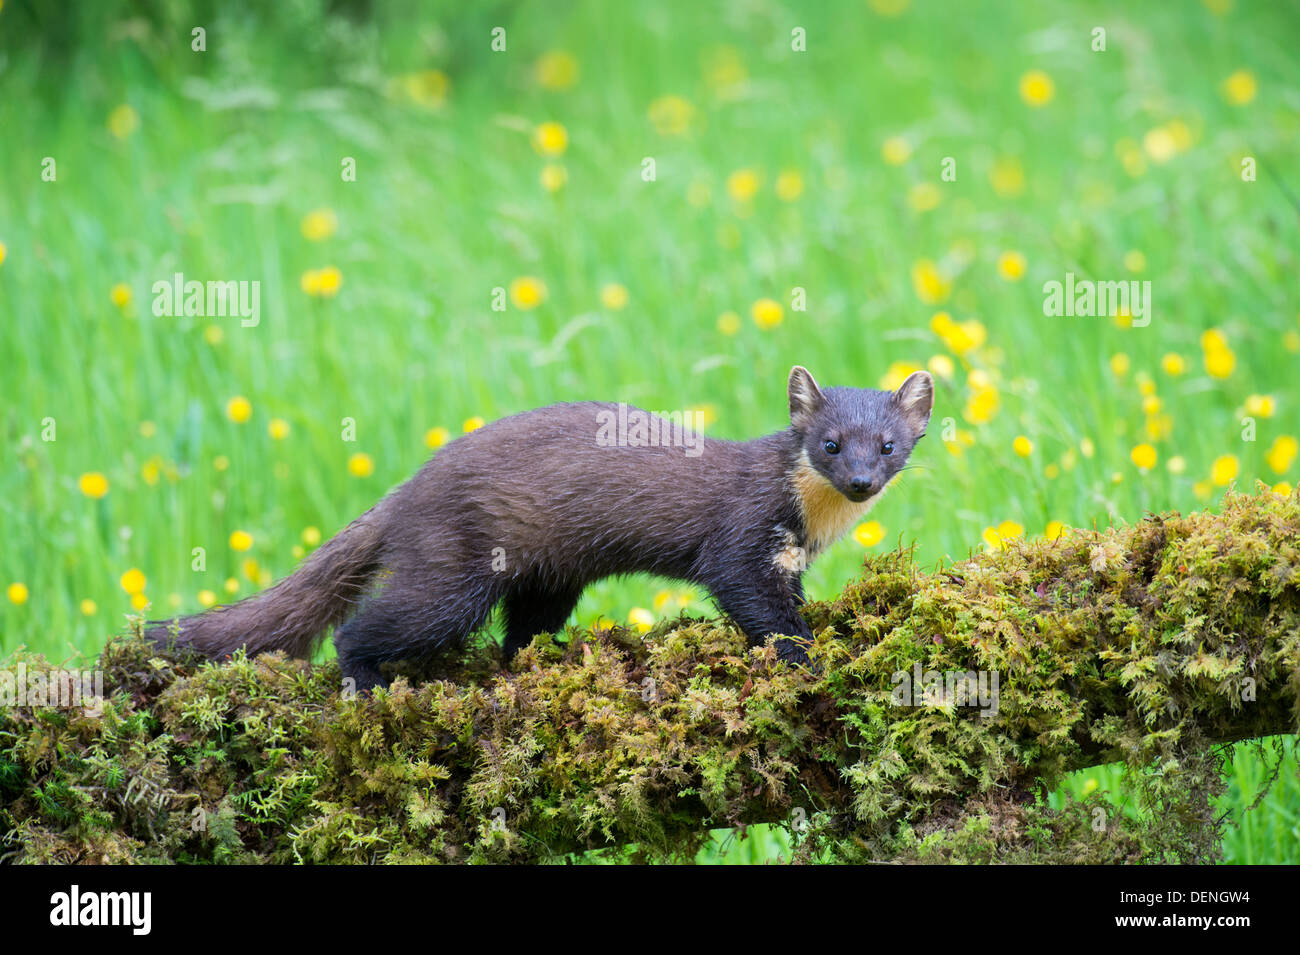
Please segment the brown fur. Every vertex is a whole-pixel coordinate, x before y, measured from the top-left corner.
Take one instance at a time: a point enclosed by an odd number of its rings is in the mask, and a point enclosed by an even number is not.
[[[814,559],[837,541],[864,516],[878,499],[879,495],[863,502],[853,502],[843,495],[818,471],[813,467],[806,453],[800,455],[790,475],[801,511],[810,560]]]
[[[806,641],[813,635],[798,610],[805,564],[842,534],[871,502],[848,500],[870,476],[877,496],[905,460],[929,415],[930,378],[916,379],[897,394],[863,389],[820,389],[804,369],[795,369],[790,380],[791,427],[745,443],[702,438],[695,455],[679,444],[638,445],[600,442],[601,419],[621,411],[617,405],[589,402],[556,405],[501,419],[458,439],[437,453],[418,473],[309,557],[295,574],[260,595],[168,625],[159,621],[149,632],[159,643],[171,639],[216,658],[245,646],[251,654],[275,649],[306,656],[330,625],[345,675],[363,689],[385,682],[379,667],[389,661],[430,656],[460,644],[500,602],[504,609],[507,655],[525,645],[535,633],[560,630],[587,583],[614,575],[646,572],[701,583],[754,643],[773,633]],[[799,644],[784,639],[778,644],[784,659],[807,661]],[[830,458],[819,450],[833,431],[846,450]],[[898,441],[898,457],[880,457],[881,441]]]
[[[185,619],[179,630],[177,642],[210,657],[225,656],[241,646],[251,655],[280,649],[295,657],[309,656],[329,628],[352,614],[378,568],[384,527],[382,519],[387,499],[361,516],[307,558],[297,572],[267,590],[242,601]],[[149,633],[160,642],[171,642],[173,626],[162,622],[153,625]]]

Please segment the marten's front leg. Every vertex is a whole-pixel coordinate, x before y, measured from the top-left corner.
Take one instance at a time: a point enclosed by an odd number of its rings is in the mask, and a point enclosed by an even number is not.
[[[778,658],[794,664],[807,666],[810,662],[804,646],[813,641],[812,630],[798,611],[801,588],[798,573],[792,574],[770,565],[766,568],[751,565],[737,573],[712,582],[710,588],[721,609],[744,631],[751,646],[761,645],[772,633],[799,640],[781,639],[777,642]]]

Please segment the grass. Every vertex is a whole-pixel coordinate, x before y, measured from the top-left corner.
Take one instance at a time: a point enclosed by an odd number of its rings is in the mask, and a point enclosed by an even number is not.
[[[713,434],[739,439],[783,427],[787,369],[803,363],[824,383],[877,386],[896,362],[944,368],[930,437],[862,535],[873,550],[914,543],[923,561],[961,557],[997,534],[1133,521],[1149,510],[1209,506],[1228,482],[1297,483],[1296,456],[1276,453],[1299,430],[1293,383],[1300,333],[1293,282],[1299,225],[1289,174],[1300,124],[1292,58],[1298,27],[1286,10],[1263,4],[1157,5],[1122,11],[1103,4],[972,5],[957,17],[941,2],[734,6],[689,5],[378,5],[371,16],[328,15],[306,0],[276,6],[166,7],[143,19],[129,4],[100,3],[40,26],[16,3],[1,8],[0,237],[0,416],[11,464],[0,472],[0,585],[22,584],[0,603],[0,651],[24,645],[57,658],[96,651],[133,608],[120,578],[137,568],[155,615],[199,610],[201,593],[232,600],[292,570],[314,527],[327,537],[421,465],[428,432],[566,399],[603,398],[658,408],[709,408]],[[1068,273],[1101,281],[1151,280],[1152,322],[1044,316],[1042,286]],[[180,271],[189,279],[260,281],[261,324],[245,329],[236,317],[154,316],[152,284]],[[1284,781],[1240,830],[1234,860],[1295,861],[1297,795],[1291,762]],[[593,586],[576,611],[580,623],[708,604],[681,585],[636,579]],[[819,561],[806,579],[811,597],[830,597],[858,569],[865,545],[851,536]],[[538,61],[555,49],[571,54],[578,78],[564,90],[539,83]],[[524,276],[545,284],[539,306],[493,311],[494,298]],[[1238,747],[1232,805],[1250,804],[1264,764]],[[343,282],[332,298],[303,292],[303,273],[333,266]],[[533,135],[548,120],[567,131],[562,155],[540,156]],[[939,311],[987,338],[977,347],[931,328]],[[303,236],[304,216],[331,209],[338,231],[320,242]],[[1050,102],[1026,103],[1021,78],[1038,69],[1052,80]],[[780,324],[761,328],[750,312],[762,298],[781,303]],[[82,474],[104,474],[109,493],[96,500],[78,490]],[[1233,358],[1225,371],[1202,341],[1217,329]],[[562,166],[568,182],[554,193],[539,181],[546,165]],[[1024,276],[1009,280],[998,265],[1008,251],[1024,257]],[[601,301],[608,283],[627,288],[624,308]],[[1156,465],[1140,471],[1131,452],[1149,443]],[[207,52],[189,48],[195,23],[206,27]],[[252,409],[242,424],[227,414],[237,396]],[[492,27],[506,27],[507,50],[490,50]],[[1242,157],[1257,159],[1257,181],[1242,181]],[[792,27],[805,29],[806,52],[791,50]],[[249,550],[230,548],[236,530],[252,536]],[[1094,27],[1106,28],[1106,51],[1093,51]],[[1164,356],[1179,355],[1186,370],[1169,375]],[[344,158],[355,159],[356,182],[340,177]],[[267,434],[272,418],[289,424],[281,440]]]
[[[1225,773],[1228,784],[1227,794],[1216,802],[1218,811],[1227,814],[1237,824],[1227,830],[1223,841],[1224,859],[1228,864],[1300,864],[1300,772],[1294,753],[1283,751],[1286,738],[1272,737],[1259,743],[1229,748]],[[751,827],[743,836],[733,830],[713,831],[710,844],[702,850],[697,861],[707,864],[763,864],[791,857],[790,832],[778,826],[760,825]],[[1107,765],[1076,772],[1047,801],[1054,810],[1066,806],[1065,793],[1078,800],[1099,789],[1105,794],[1107,802],[1134,817],[1138,813],[1131,805],[1131,794],[1125,784],[1122,765]],[[1268,795],[1257,801],[1266,788]]]

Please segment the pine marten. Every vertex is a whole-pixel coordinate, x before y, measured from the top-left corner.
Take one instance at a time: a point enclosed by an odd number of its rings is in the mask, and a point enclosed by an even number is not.
[[[171,623],[151,622],[148,633],[158,643],[176,642],[215,659],[244,646],[250,655],[276,650],[307,657],[331,625],[343,675],[362,691],[387,684],[379,666],[388,661],[421,659],[458,646],[503,602],[507,659],[540,633],[561,629],[588,583],[611,576],[643,571],[700,584],[755,645],[776,634],[779,658],[803,665],[812,632],[799,612],[805,567],[858,521],[904,465],[928,425],[934,398],[933,379],[923,370],[911,374],[896,391],[819,386],[805,367],[795,366],[788,378],[789,428],[744,443],[683,435],[678,423],[621,405],[593,402],[559,404],[503,418],[459,438],[437,452],[417,473],[308,557],[297,572],[259,595]]]

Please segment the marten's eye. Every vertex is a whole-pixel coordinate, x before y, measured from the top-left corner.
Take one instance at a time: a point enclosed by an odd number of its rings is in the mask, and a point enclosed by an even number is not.
[[[893,442],[886,442],[881,449],[881,455],[889,455],[893,453]]]
[[[828,439],[824,443],[824,450],[829,454],[833,455],[839,453],[840,448],[838,442]]]

